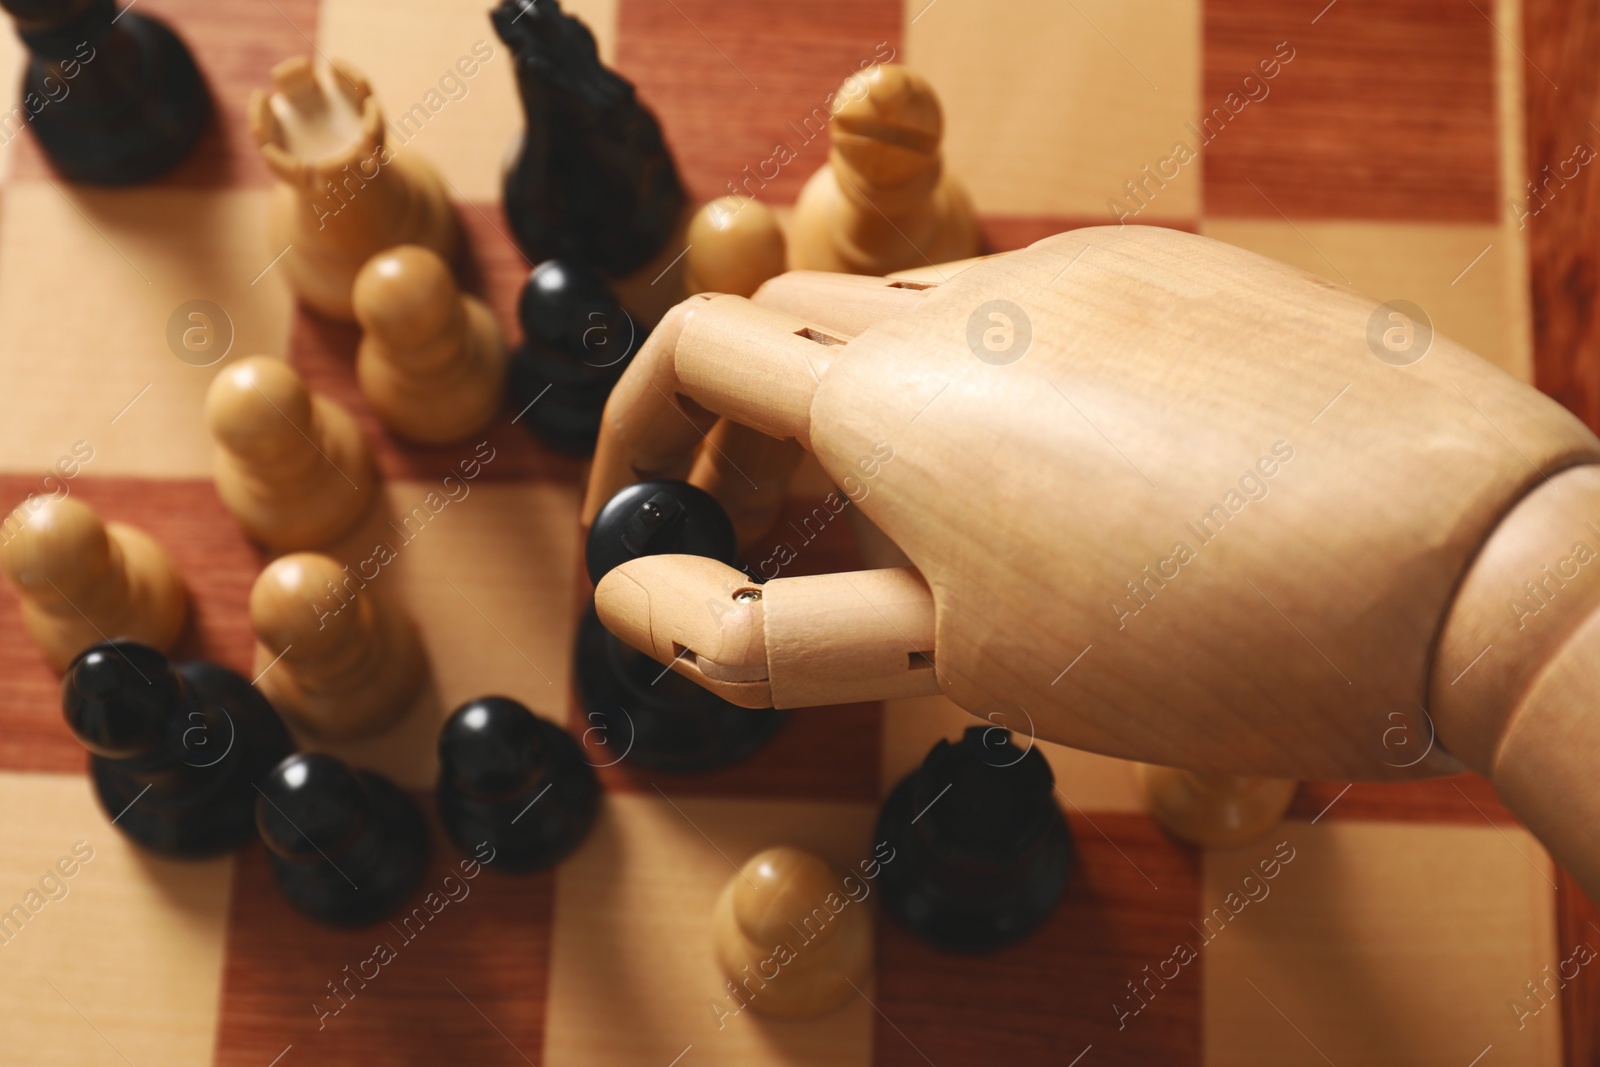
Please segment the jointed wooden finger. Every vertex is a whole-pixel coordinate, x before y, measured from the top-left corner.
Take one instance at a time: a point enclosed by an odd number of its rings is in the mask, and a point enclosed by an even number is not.
[[[622,640],[739,706],[787,708],[939,694],[934,642],[935,614],[931,591],[916,570],[905,568],[776,579],[760,587],[732,567],[703,557],[662,555],[634,559],[605,574],[596,590],[595,604],[602,623]]]
[[[748,547],[771,530],[781,509],[790,477],[805,452],[796,440],[775,438],[727,419],[719,420],[707,435],[687,480],[716,498],[732,520],[741,549]]]
[[[821,324],[852,338],[882,320],[915,311],[921,302],[923,292],[935,286],[915,281],[816,271],[792,271],[767,280],[750,299],[758,305]]]
[[[607,403],[583,512],[586,526],[615,491],[644,478],[683,478],[689,471],[696,451],[718,414],[773,438],[794,440],[809,448],[811,400],[820,381],[846,336],[735,296],[694,297],[674,307],[654,330],[619,381]]]

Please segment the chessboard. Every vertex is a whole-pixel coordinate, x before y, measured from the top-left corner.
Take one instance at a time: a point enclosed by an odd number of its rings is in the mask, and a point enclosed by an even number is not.
[[[419,623],[432,673],[419,705],[387,736],[331,749],[412,789],[430,813],[438,723],[470,697],[504,693],[583,736],[607,790],[593,836],[555,872],[463,880],[421,931],[319,928],[278,896],[259,844],[214,862],[175,863],[134,850],[98,808],[59,708],[58,681],[22,634],[14,593],[0,592],[0,907],[44,900],[0,945],[0,1064],[262,1067],[359,1063],[691,1066],[697,1064],[1427,1064],[1590,1064],[1600,1047],[1597,910],[1476,777],[1411,784],[1305,783],[1280,829],[1257,845],[1204,851],[1171,840],[1144,813],[1130,765],[1038,742],[1052,763],[1078,860],[1060,908],[1025,942],[985,956],[942,955],[881,918],[874,978],[849,1005],[817,1021],[776,1023],[732,1011],[710,949],[711,904],[737,864],[766,845],[792,842],[848,866],[869,855],[878,803],[936,741],[975,721],[941,698],[800,711],[751,759],[711,774],[639,771],[585,719],[572,693],[574,629],[588,599],[578,515],[586,464],[540,448],[508,409],[479,445],[413,448],[385,434],[354,383],[355,330],[296,308],[267,239],[269,176],[246,132],[245,100],[281,58],[311,52],[348,61],[370,78],[388,117],[418,115],[410,142],[446,176],[467,241],[458,272],[516,338],[514,300],[527,271],[498,205],[501,157],[522,123],[509,59],[478,0],[141,0],[138,10],[165,18],[190,44],[218,102],[218,119],[191,157],[157,182],[116,191],[72,185],[54,174],[27,133],[0,128],[0,506],[61,489],[155,536],[185,573],[195,614],[179,654],[253,673],[246,594],[265,561],[218,502],[200,403],[217,368],[253,353],[281,357],[357,415],[377,453],[384,507],[333,551],[352,564],[391,543],[381,579]],[[1276,257],[1382,300],[1411,300],[1444,332],[1600,425],[1600,364],[1592,297],[1600,224],[1589,177],[1549,180],[1595,132],[1600,17],[1546,0],[813,0],[569,0],[660,120],[696,203],[756,180],[762,200],[786,206],[827,153],[825,96],[864,64],[894,58],[930,78],[945,108],[945,161],[974,194],[990,250],[1009,250],[1063,229],[1117,221],[1188,229]],[[789,575],[859,566],[848,523],[802,527],[829,485],[815,466],[797,478],[771,544],[794,555]],[[203,367],[176,357],[167,332],[179,308],[201,299],[220,309],[222,360]],[[448,507],[417,509],[473,453],[483,471]],[[443,886],[461,859],[436,827],[428,890]],[[0,83],[14,97],[22,53],[6,32]],[[394,952],[376,978],[348,981],[382,942]],[[493,50],[470,79],[455,72],[479,41]]]

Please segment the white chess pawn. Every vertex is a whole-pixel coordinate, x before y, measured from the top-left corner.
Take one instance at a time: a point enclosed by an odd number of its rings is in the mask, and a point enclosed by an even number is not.
[[[90,507],[72,498],[24,500],[5,522],[0,562],[19,594],[24,625],[53,670],[61,674],[81,650],[108,639],[126,637],[168,652],[181,634],[187,611],[187,595],[178,571],[161,547],[144,532],[118,522],[104,523]]]
[[[219,495],[249,537],[272,550],[285,551],[322,546],[344,532],[362,515],[373,495],[377,476],[368,447],[352,415],[331,400],[311,393],[298,375],[282,361],[259,355],[234,363],[219,373],[210,386],[205,403],[206,422],[218,446],[214,462],[214,476]]]
[[[828,162],[808,180],[794,206],[788,242],[790,269],[880,275],[976,256],[981,248],[975,210],[965,189],[943,169],[941,154],[942,114],[936,95],[925,79],[902,65],[876,65],[849,78],[838,92],[842,101],[830,128],[831,148]]]
[[[685,286],[688,293],[718,293],[750,297],[766,281],[785,271],[786,241],[776,216],[770,208],[753,198],[730,196],[711,200],[699,210],[690,222],[685,260]]]
[[[712,920],[715,956],[723,973],[738,989],[739,999],[761,1015],[792,1019],[818,1017],[844,1004],[865,983],[872,963],[873,927],[871,911],[864,896],[858,901],[847,890],[846,881],[818,856],[791,846],[778,846],[756,854],[731,878],[718,898]]]
[[[326,741],[345,741],[370,736],[388,729],[413,706],[426,674],[426,661],[414,624],[400,607],[386,599],[372,584],[353,577],[328,556],[306,552],[279,557],[260,573],[250,593],[249,614],[257,639],[255,655],[256,684],[284,717],[308,734]]]
[[[1297,790],[1297,781],[1218,774],[1205,774],[1150,764],[1137,764],[1137,775],[1152,817],[1173,837],[1203,847],[1229,847],[1249,843],[1267,834],[1281,821]]]
[[[357,353],[357,374],[361,389],[385,425],[398,435],[427,445],[458,441],[481,430],[499,410],[505,393],[506,351],[503,336],[489,308],[480,300],[460,293],[447,265],[435,252],[417,245],[403,245],[378,254],[366,263],[356,278],[352,305],[365,333]]]

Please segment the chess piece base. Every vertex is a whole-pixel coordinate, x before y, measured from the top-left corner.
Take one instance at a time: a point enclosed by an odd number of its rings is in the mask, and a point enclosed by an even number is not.
[[[272,667],[279,654],[258,643],[255,649],[254,668],[258,675],[257,687],[296,730],[320,741],[339,742],[359,740],[387,731],[412,711],[427,674],[427,660],[414,623],[404,609],[378,601],[373,604],[373,618],[378,630],[372,641],[381,652],[382,662],[376,670],[364,670],[339,685],[308,687],[284,662]],[[360,595],[374,598],[375,591],[368,589]]]
[[[1055,810],[1033,866],[1014,887],[980,897],[952,893],[919,875],[917,829],[912,820],[919,815],[913,808],[917,775],[914,771],[897,786],[884,805],[875,832],[876,840],[888,842],[896,858],[882,866],[880,885],[884,910],[919,938],[945,951],[977,953],[995,950],[1015,942],[1041,925],[1058,903],[1071,869],[1074,850],[1064,818]]]
[[[789,269],[872,275],[876,276],[978,256],[981,244],[975,211],[967,192],[947,174],[942,176],[926,203],[911,213],[889,216],[856,206],[845,194],[830,162],[819,169],[806,183],[794,207],[788,230]]]
[[[47,60],[32,58],[23,78],[23,97],[46,101],[30,122],[42,150],[61,174],[70,181],[106,185],[125,185],[145,181],[166,172],[186,156],[202,134],[211,118],[212,102],[203,77],[183,41],[160,20],[124,9],[116,18],[116,27],[131,44],[129,52],[142,60],[137,87],[122,100],[110,106],[83,93],[70,93],[58,99],[45,86],[46,77],[56,80]],[[109,62],[107,43],[102,41],[102,52],[83,65]]]
[[[502,810],[516,805],[490,805],[466,796],[442,777],[437,792],[439,810],[448,835],[461,850],[476,856],[479,844],[487,843],[493,850],[492,868],[503,872],[524,873],[550,868],[572,853],[586,838],[599,811],[600,785],[579,744],[560,726],[540,720],[539,725],[549,749],[553,769],[547,784],[536,787],[520,809],[512,811],[513,823],[508,827],[500,826]]]
[[[297,864],[268,851],[276,883],[293,906],[316,921],[335,926],[359,926],[378,921],[403,903],[421,882],[429,851],[428,833],[422,815],[414,803],[395,786],[377,775],[354,770],[372,799],[371,821],[391,831],[383,844],[384,860],[353,876],[355,885],[335,869]]]

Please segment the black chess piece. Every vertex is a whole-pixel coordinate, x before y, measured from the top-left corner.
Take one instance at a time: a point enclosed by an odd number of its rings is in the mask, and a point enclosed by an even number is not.
[[[140,12],[117,8],[115,0],[0,0],[0,4],[15,17],[15,29],[31,54],[23,78],[21,110],[32,127],[42,149],[62,175],[73,181],[108,185],[131,184],[152,178],[175,166],[192,148],[210,120],[212,105],[206,83],[185,44],[164,22]]]
[[[711,770],[746,758],[768,742],[784,724],[789,712],[772,709],[748,709],[733,705],[617,639],[604,628],[592,606],[579,626],[576,651],[576,685],[590,734],[610,752],[645,768],[684,773]],[[620,491],[597,514],[586,545],[587,570],[595,582],[616,565],[639,556],[676,553],[708,556],[733,565],[737,542],[730,519],[710,495],[684,482],[656,481],[635,484]]]
[[[420,811],[395,785],[377,774],[353,769],[327,754],[297,754],[278,764],[262,787],[255,806],[255,823],[267,847],[276,883],[292,905],[312,918],[331,925],[356,926],[379,920],[400,906],[420,884],[429,857],[428,834]]]
[[[462,850],[475,854],[483,843],[493,848],[492,868],[517,873],[550,868],[576,849],[588,835],[598,811],[600,785],[578,742],[563,728],[536,716],[523,705],[506,697],[490,696],[474,700],[457,709],[444,724],[439,741],[440,772],[436,797],[447,834]]]
[[[505,0],[490,14],[496,31],[512,52],[527,124],[504,178],[503,203],[516,240],[532,263],[555,258],[592,265],[612,277],[626,276],[651,260],[669,240],[687,203],[684,190],[655,116],[638,100],[632,84],[601,64],[592,33],[577,19],[563,12],[557,0]]]
[[[705,556],[736,566],[737,541],[732,522],[716,500],[704,491],[685,482],[665,480],[636,483],[617,492],[596,514],[586,542],[586,565],[591,582],[597,583],[606,573],[627,560],[651,555],[678,554]]]
[[[603,410],[611,391],[647,334],[619,304],[602,276],[590,266],[559,260],[548,260],[533,269],[523,287],[519,303],[519,318],[524,340],[511,359],[508,390],[520,420],[547,445],[564,453],[588,456],[594,451]]]
[[[265,698],[238,674],[208,663],[192,662],[174,666],[158,650],[121,639],[96,645],[79,654],[67,670],[62,689],[63,712],[71,730],[90,753],[91,774],[100,804],[123,834],[148,849],[179,857],[199,858],[232,850],[253,838],[256,786],[293,748],[286,728]]]
[[[919,767],[895,788],[881,810],[875,835],[893,848],[892,860],[883,864],[880,882],[885,909],[918,937],[945,950],[974,952],[992,950],[1018,940],[1044,922],[1062,894],[1074,858],[1070,834],[1053,794],[1055,776],[1037,748],[1019,749],[1002,727],[972,726],[958,743],[940,739]]]

